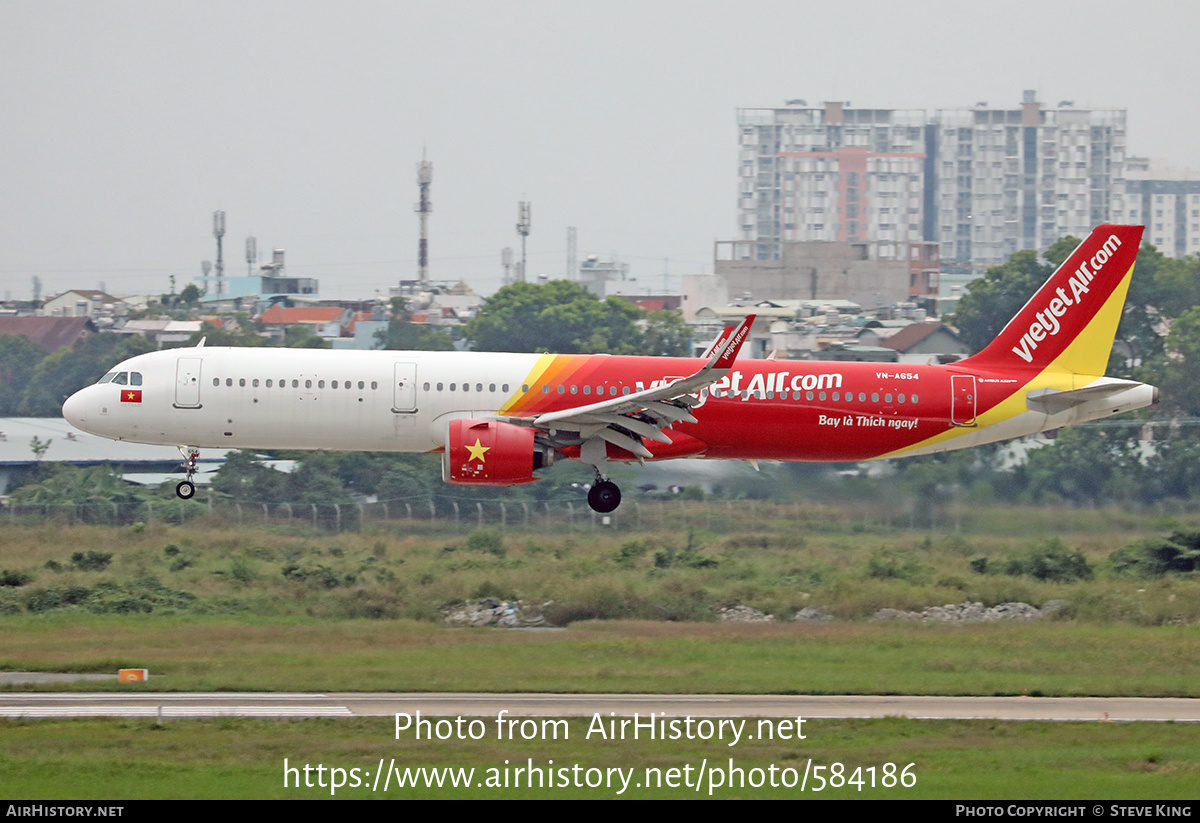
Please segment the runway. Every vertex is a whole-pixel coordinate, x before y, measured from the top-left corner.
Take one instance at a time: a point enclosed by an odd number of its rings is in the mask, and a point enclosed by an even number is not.
[[[709,717],[751,717],[829,719],[898,717],[918,719],[965,719],[1118,722],[1141,721],[1200,722],[1200,699],[1178,698],[859,696],[583,694],[391,693],[149,693],[58,693],[9,693],[0,695],[0,718],[146,717],[155,718],[249,717],[259,718],[376,717],[421,711],[422,716],[497,717],[503,710],[507,717],[589,717],[594,714],[622,716]]]

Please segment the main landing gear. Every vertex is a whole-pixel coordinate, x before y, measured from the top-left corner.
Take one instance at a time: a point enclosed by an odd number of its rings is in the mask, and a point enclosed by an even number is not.
[[[621,493],[619,487],[612,481],[598,477],[596,482],[592,486],[588,493],[588,502],[592,509],[600,513],[605,514],[612,512],[618,507],[621,501]]]
[[[186,472],[186,479],[178,483],[176,487],[176,493],[179,498],[185,500],[191,499],[195,494],[195,486],[192,479],[197,470],[198,452],[187,446],[180,446],[179,450],[184,457],[184,462],[180,465]]]
[[[595,472],[596,478],[587,495],[589,506],[598,513],[607,514],[615,510],[621,502],[621,492],[617,485],[607,479],[607,443],[598,436],[592,436],[582,444],[580,452],[580,462],[591,465]]]

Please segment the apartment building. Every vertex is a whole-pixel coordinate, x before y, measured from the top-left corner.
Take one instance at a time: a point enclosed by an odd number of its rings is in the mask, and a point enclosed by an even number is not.
[[[1000,263],[1019,248],[1045,249],[1065,233],[1082,237],[1095,225],[1125,213],[1125,111],[1121,109],[1085,109],[1063,100],[1053,109],[1038,101],[1034,92],[1026,91],[1019,107],[995,108],[984,102],[963,109],[857,109],[838,101],[810,107],[804,100],[791,100],[782,109],[739,108],[738,239],[751,260],[779,259],[786,241],[937,242],[943,270],[967,273]]]

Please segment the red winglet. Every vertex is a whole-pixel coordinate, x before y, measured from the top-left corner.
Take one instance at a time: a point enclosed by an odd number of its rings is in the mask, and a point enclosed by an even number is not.
[[[705,360],[710,357],[722,346],[729,337],[735,327],[730,325],[725,327],[722,331],[706,350],[702,356]]]
[[[713,369],[727,369],[731,367],[739,351],[749,334],[755,319],[757,315],[748,315],[732,334],[723,351],[714,364]]]

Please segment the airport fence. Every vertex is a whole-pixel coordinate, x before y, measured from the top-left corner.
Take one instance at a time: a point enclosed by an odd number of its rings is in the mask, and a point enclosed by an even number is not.
[[[240,503],[202,492],[190,501],[166,498],[124,502],[40,503],[0,507],[0,523],[50,526],[84,524],[127,526],[138,524],[193,524],[200,527],[237,525],[312,529],[331,532],[385,530],[416,534],[465,533],[480,528],[547,534],[599,531],[687,533],[694,529],[716,534],[767,532],[802,537],[806,534],[926,532],[953,533],[985,531],[1037,535],[1092,531],[1102,522],[1121,530],[1123,517],[1132,523],[1149,513],[1173,514],[1171,507],[1155,506],[1151,512],[1108,508],[1100,519],[1093,508],[1023,507],[956,501],[935,505],[919,500],[868,500],[834,503],[745,500],[687,500],[676,497],[628,499],[614,512],[604,515],[592,511],[584,500],[527,501],[507,499],[476,499],[439,495],[382,501],[325,503],[298,502]]]
[[[753,500],[703,501],[664,499],[626,500],[614,513],[598,514],[583,500],[529,501],[464,499],[442,496],[355,503],[241,503],[202,494],[189,501],[166,498],[133,502],[110,502],[11,504],[0,509],[0,523],[63,525],[86,524],[124,526],[136,524],[277,525],[338,532],[371,529],[393,529],[413,533],[466,533],[478,528],[548,533],[604,530],[622,532],[703,530],[714,533],[802,529],[859,531],[904,520],[904,511],[849,509],[853,516],[847,520],[847,508],[808,503],[775,503]]]

